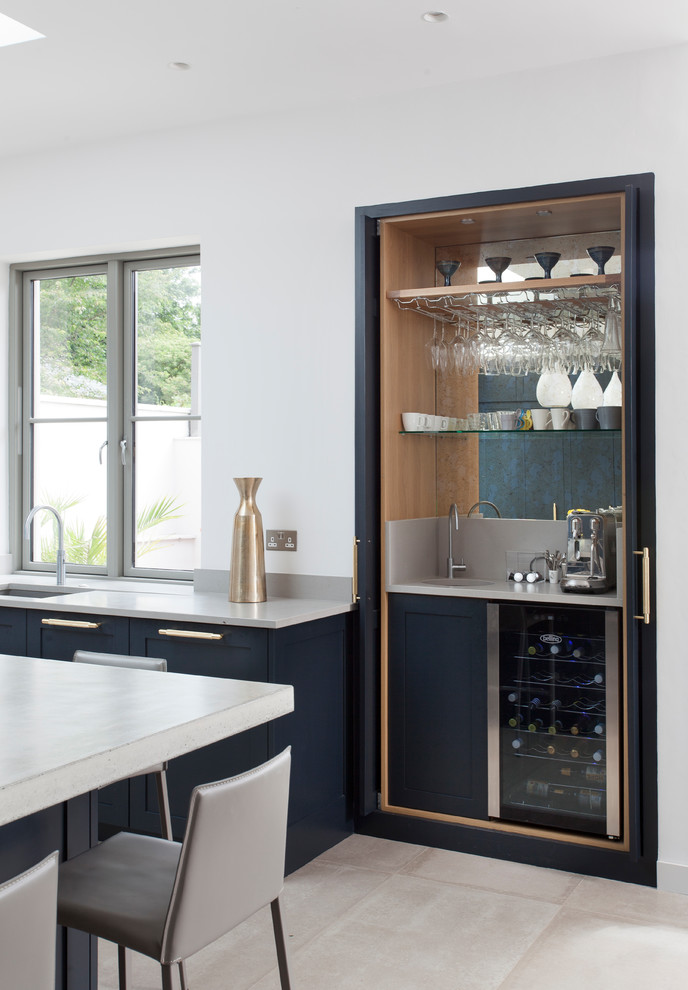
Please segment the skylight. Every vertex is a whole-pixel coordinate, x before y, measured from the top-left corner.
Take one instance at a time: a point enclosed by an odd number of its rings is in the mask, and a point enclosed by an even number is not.
[[[36,31],[5,15],[0,13],[0,47],[8,46],[42,38],[45,36]]]

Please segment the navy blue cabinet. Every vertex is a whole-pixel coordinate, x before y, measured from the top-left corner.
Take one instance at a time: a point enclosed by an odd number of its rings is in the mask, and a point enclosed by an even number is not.
[[[485,600],[391,594],[389,609],[389,751],[388,802],[391,806],[479,819],[487,819],[487,624]]]
[[[28,609],[26,613],[27,619],[26,654],[29,656],[60,660],[71,660],[75,651],[79,649],[99,652],[129,654],[129,621],[126,617],[77,613],[56,612],[40,609]]]
[[[26,655],[26,610],[20,608],[2,607],[0,611],[0,653],[4,653],[19,656]]]

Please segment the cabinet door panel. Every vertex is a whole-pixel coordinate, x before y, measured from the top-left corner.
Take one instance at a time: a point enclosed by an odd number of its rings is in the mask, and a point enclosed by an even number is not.
[[[27,654],[31,656],[63,660],[71,660],[75,650],[80,649],[98,652],[129,654],[129,621],[126,617],[43,611],[39,610],[27,610]],[[51,625],[51,620],[59,620],[72,625]],[[92,623],[94,628],[84,627],[83,623]]]
[[[0,613],[0,652],[18,656],[26,656],[26,611],[18,608],[1,608]]]
[[[390,805],[475,818],[486,818],[487,778],[486,661],[486,606],[484,601],[474,600],[391,595],[390,600],[389,702],[389,801]]]
[[[130,634],[132,655],[166,658],[169,672],[215,677],[226,677],[244,680],[267,681],[267,630],[236,627],[187,624],[147,620],[132,620]],[[190,795],[194,786],[242,772],[264,761],[268,754],[268,726],[259,726],[170,761],[168,772],[168,788],[175,835],[181,839],[185,827]],[[132,828],[159,833],[159,820],[153,779],[135,778],[130,785],[130,824]],[[222,633],[222,640],[168,637],[159,632],[165,628],[180,631]]]

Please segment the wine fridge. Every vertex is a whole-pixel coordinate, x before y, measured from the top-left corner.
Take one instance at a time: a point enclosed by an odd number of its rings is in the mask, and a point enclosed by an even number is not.
[[[488,812],[491,817],[619,838],[621,832],[619,613],[616,609],[601,607],[563,607],[490,603],[488,607]]]

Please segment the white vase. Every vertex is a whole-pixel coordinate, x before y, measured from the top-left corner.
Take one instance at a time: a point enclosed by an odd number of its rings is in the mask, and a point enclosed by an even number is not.
[[[536,390],[536,396],[540,405],[547,408],[568,406],[571,400],[572,390],[570,380],[564,372],[545,372],[540,376]]]
[[[603,394],[603,406],[622,406],[622,385],[617,372],[615,370]]]
[[[571,402],[574,409],[586,409],[597,408],[603,404],[604,396],[602,388],[594,374],[591,370],[585,369],[579,375],[573,387],[572,391]]]

